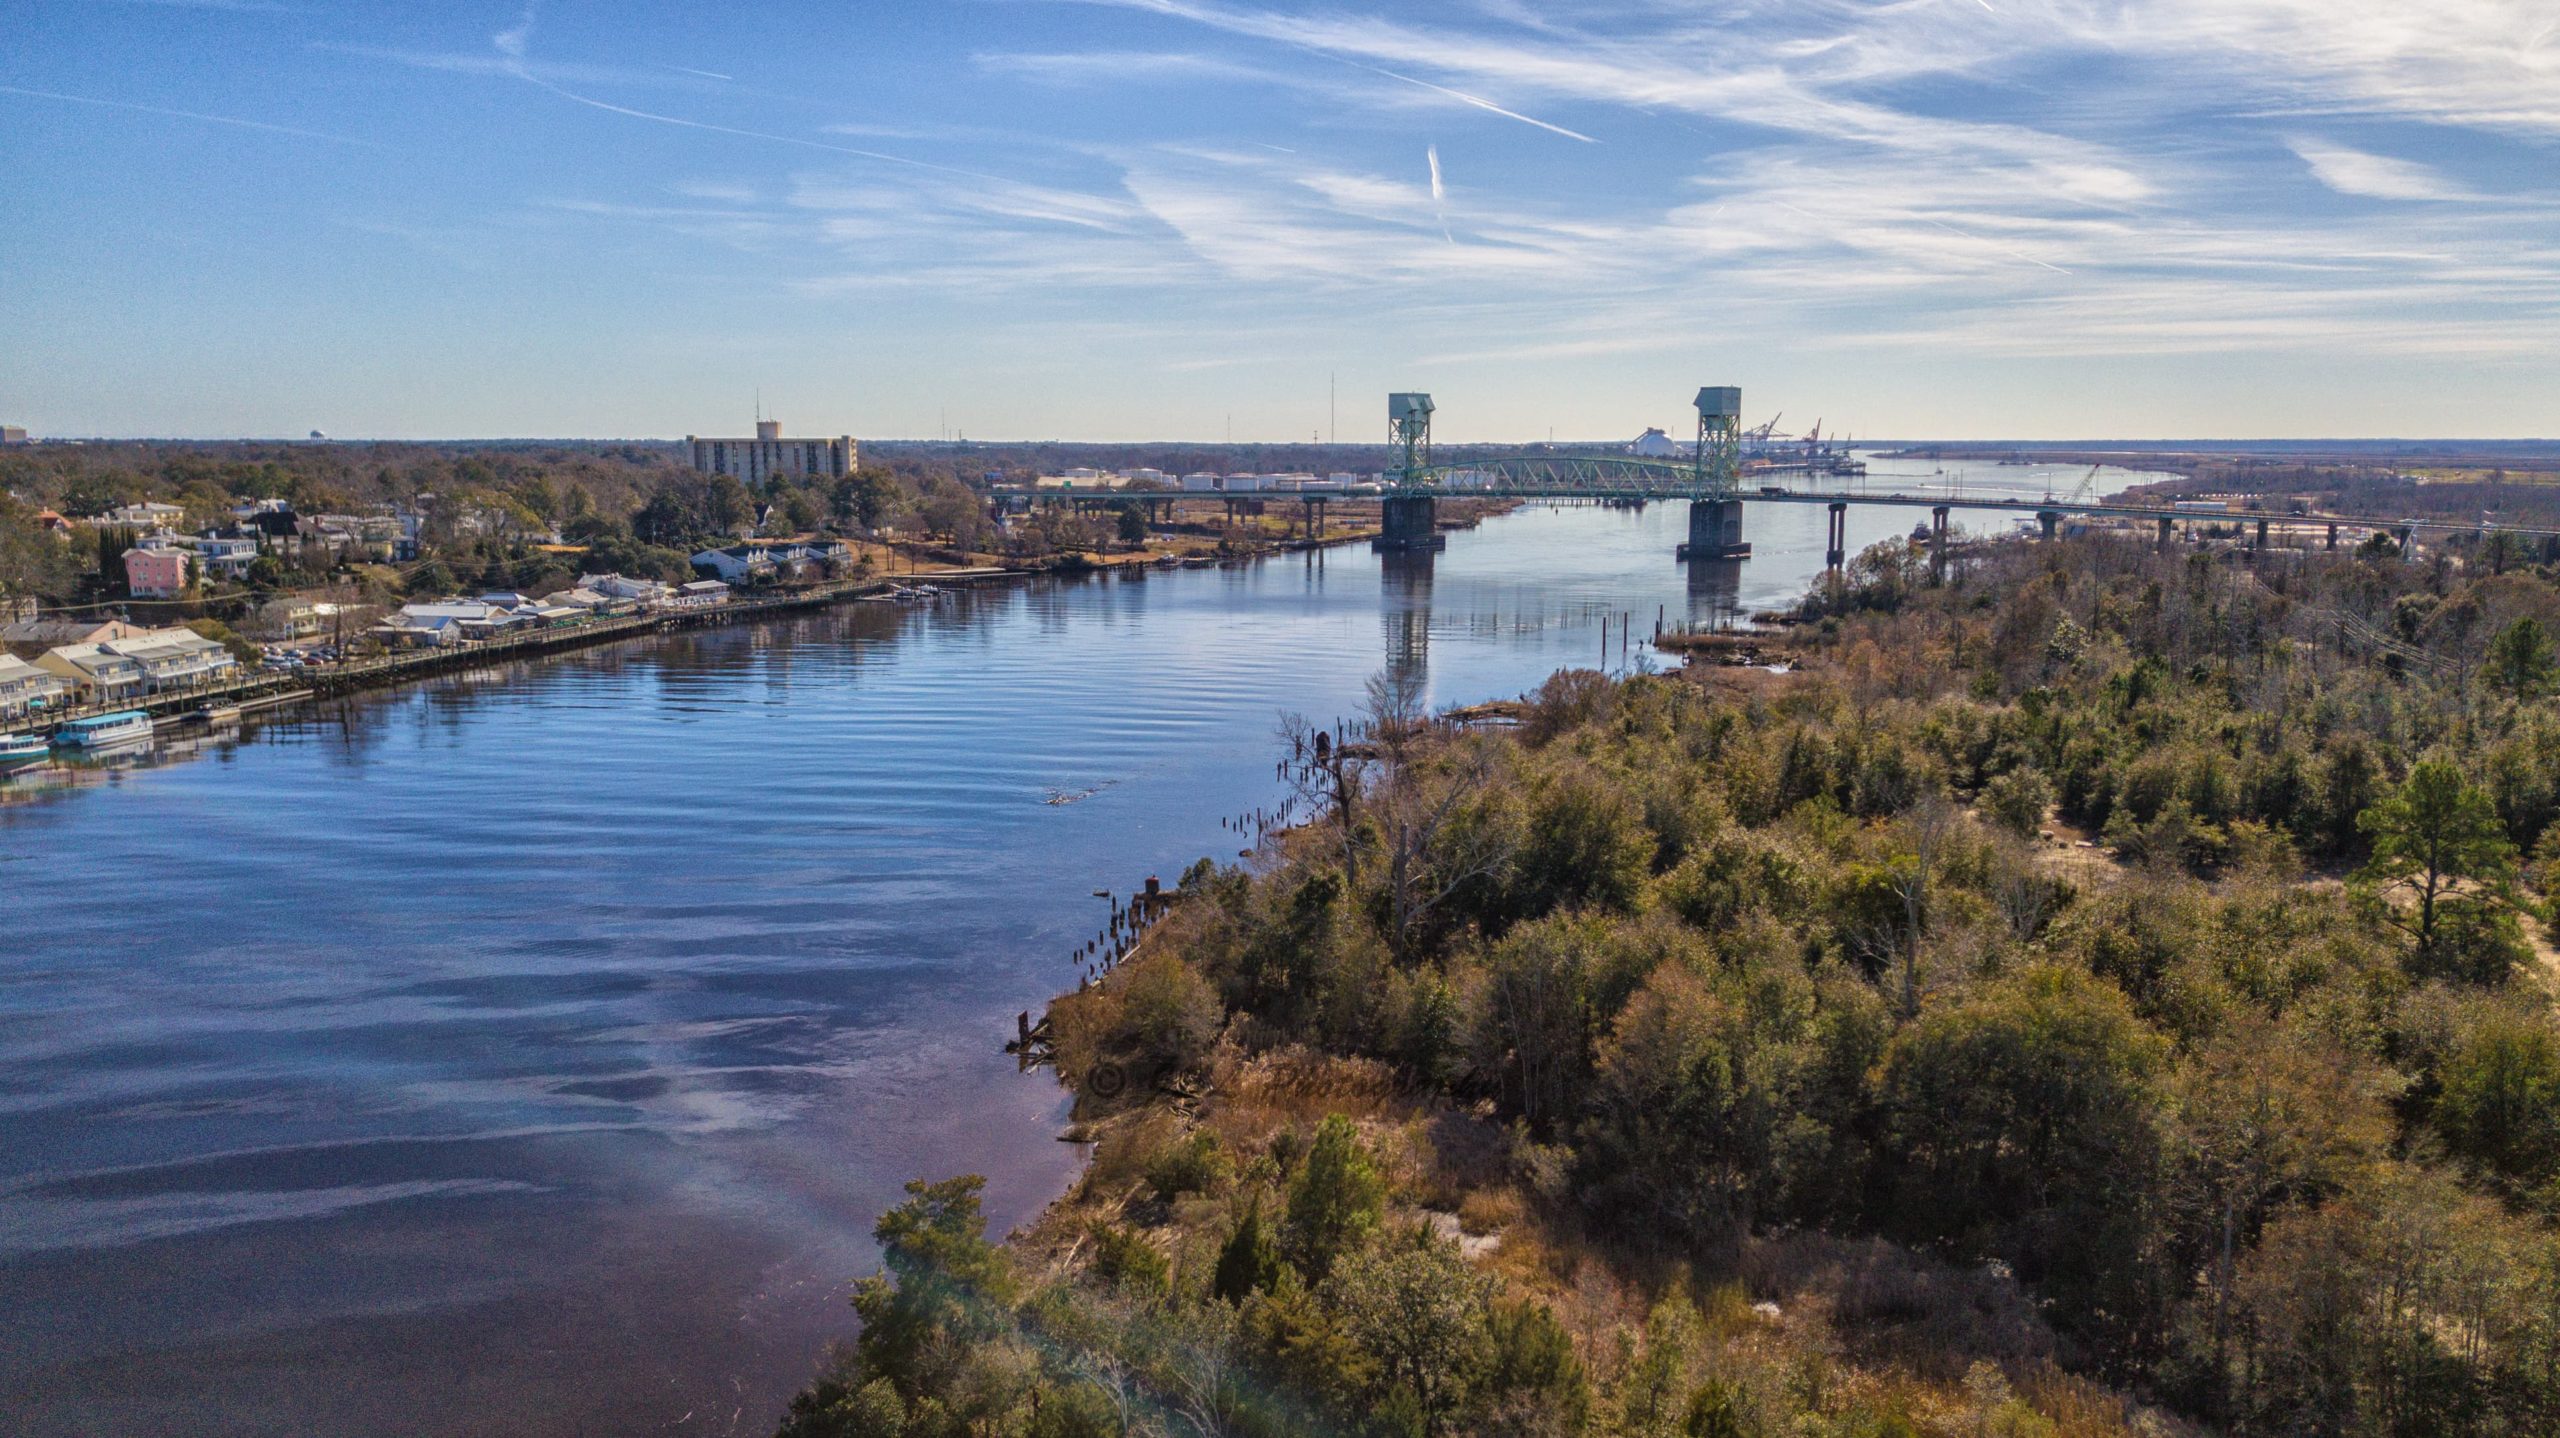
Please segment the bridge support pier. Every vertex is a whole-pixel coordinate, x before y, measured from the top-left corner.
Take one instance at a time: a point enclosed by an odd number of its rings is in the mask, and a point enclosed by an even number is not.
[[[1436,529],[1436,500],[1432,495],[1388,495],[1382,502],[1382,530],[1371,546],[1377,552],[1433,551],[1445,548],[1446,539]]]
[[[2263,551],[2269,546],[2269,521],[2263,517],[2256,520],[2255,529],[2254,550]]]
[[[1826,564],[1830,570],[1837,571],[1843,567],[1845,556],[1845,525],[1847,505],[1841,502],[1833,502],[1827,506],[1828,514]]]
[[[1751,546],[1743,537],[1743,503],[1738,499],[1692,500],[1689,509],[1689,539],[1677,548],[1677,558],[1684,560],[1737,560],[1750,558]]]
[[[2042,539],[2049,542],[2057,538],[2061,514],[2056,510],[2041,510],[2037,514]]]
[[[2164,515],[2158,519],[2156,549],[2161,552],[2166,552],[2171,546],[2173,536],[2171,519]]]
[[[2339,526],[2333,523],[2327,526],[2325,548],[2333,551],[2338,547],[2339,533]]]

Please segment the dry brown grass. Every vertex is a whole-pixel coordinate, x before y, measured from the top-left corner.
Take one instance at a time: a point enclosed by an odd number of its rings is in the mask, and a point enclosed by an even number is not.
[[[1324,1056],[1304,1049],[1286,1049],[1249,1055],[1229,1045],[1212,1060],[1211,1087],[1217,1097],[1211,1113],[1222,1138],[1242,1152],[1261,1152],[1281,1130],[1311,1128],[1329,1114],[1341,1113],[1367,1127],[1388,1116],[1398,1105],[1399,1088],[1389,1067],[1375,1061]]]

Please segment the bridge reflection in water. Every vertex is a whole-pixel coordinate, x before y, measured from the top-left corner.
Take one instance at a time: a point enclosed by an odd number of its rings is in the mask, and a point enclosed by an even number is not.
[[[1384,666],[1391,678],[1412,683],[1418,693],[1427,685],[1435,553],[1428,548],[1380,553],[1381,623],[1384,641]]]
[[[1739,559],[1693,559],[1686,565],[1686,583],[1690,601],[1690,619],[1693,626],[1711,629],[1733,628],[1742,618],[1740,597],[1744,561]]]

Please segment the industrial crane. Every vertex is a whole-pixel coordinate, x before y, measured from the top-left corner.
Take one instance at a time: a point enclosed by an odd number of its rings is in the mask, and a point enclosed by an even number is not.
[[[2090,470],[2067,497],[2063,497],[2062,502],[2074,504],[2082,503],[2090,498],[2094,484],[2104,464],[2093,464]],[[2054,503],[2057,497],[2050,483],[2045,497],[2047,503]]]

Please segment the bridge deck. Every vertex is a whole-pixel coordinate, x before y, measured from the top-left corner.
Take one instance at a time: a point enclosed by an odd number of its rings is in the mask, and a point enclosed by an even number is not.
[[[1934,509],[1941,508],[2198,523],[2248,523],[2262,520],[2272,525],[2324,525],[2444,534],[2496,531],[2536,537],[2560,536],[2560,528],[2486,524],[2451,520],[2319,513],[2291,514],[2251,511],[2203,511],[2053,498],[1933,492],[1887,492],[1769,487],[1732,489],[1678,483],[1578,484],[1499,483],[1480,486],[1392,486],[1382,489],[1315,489],[1226,492],[1214,491],[1073,491],[1000,488],[992,492],[999,498],[1068,499],[1109,503],[1187,499],[1231,500],[1354,499],[1416,493],[1445,498],[1695,501],[1737,499],[1749,503],[1841,504]]]

